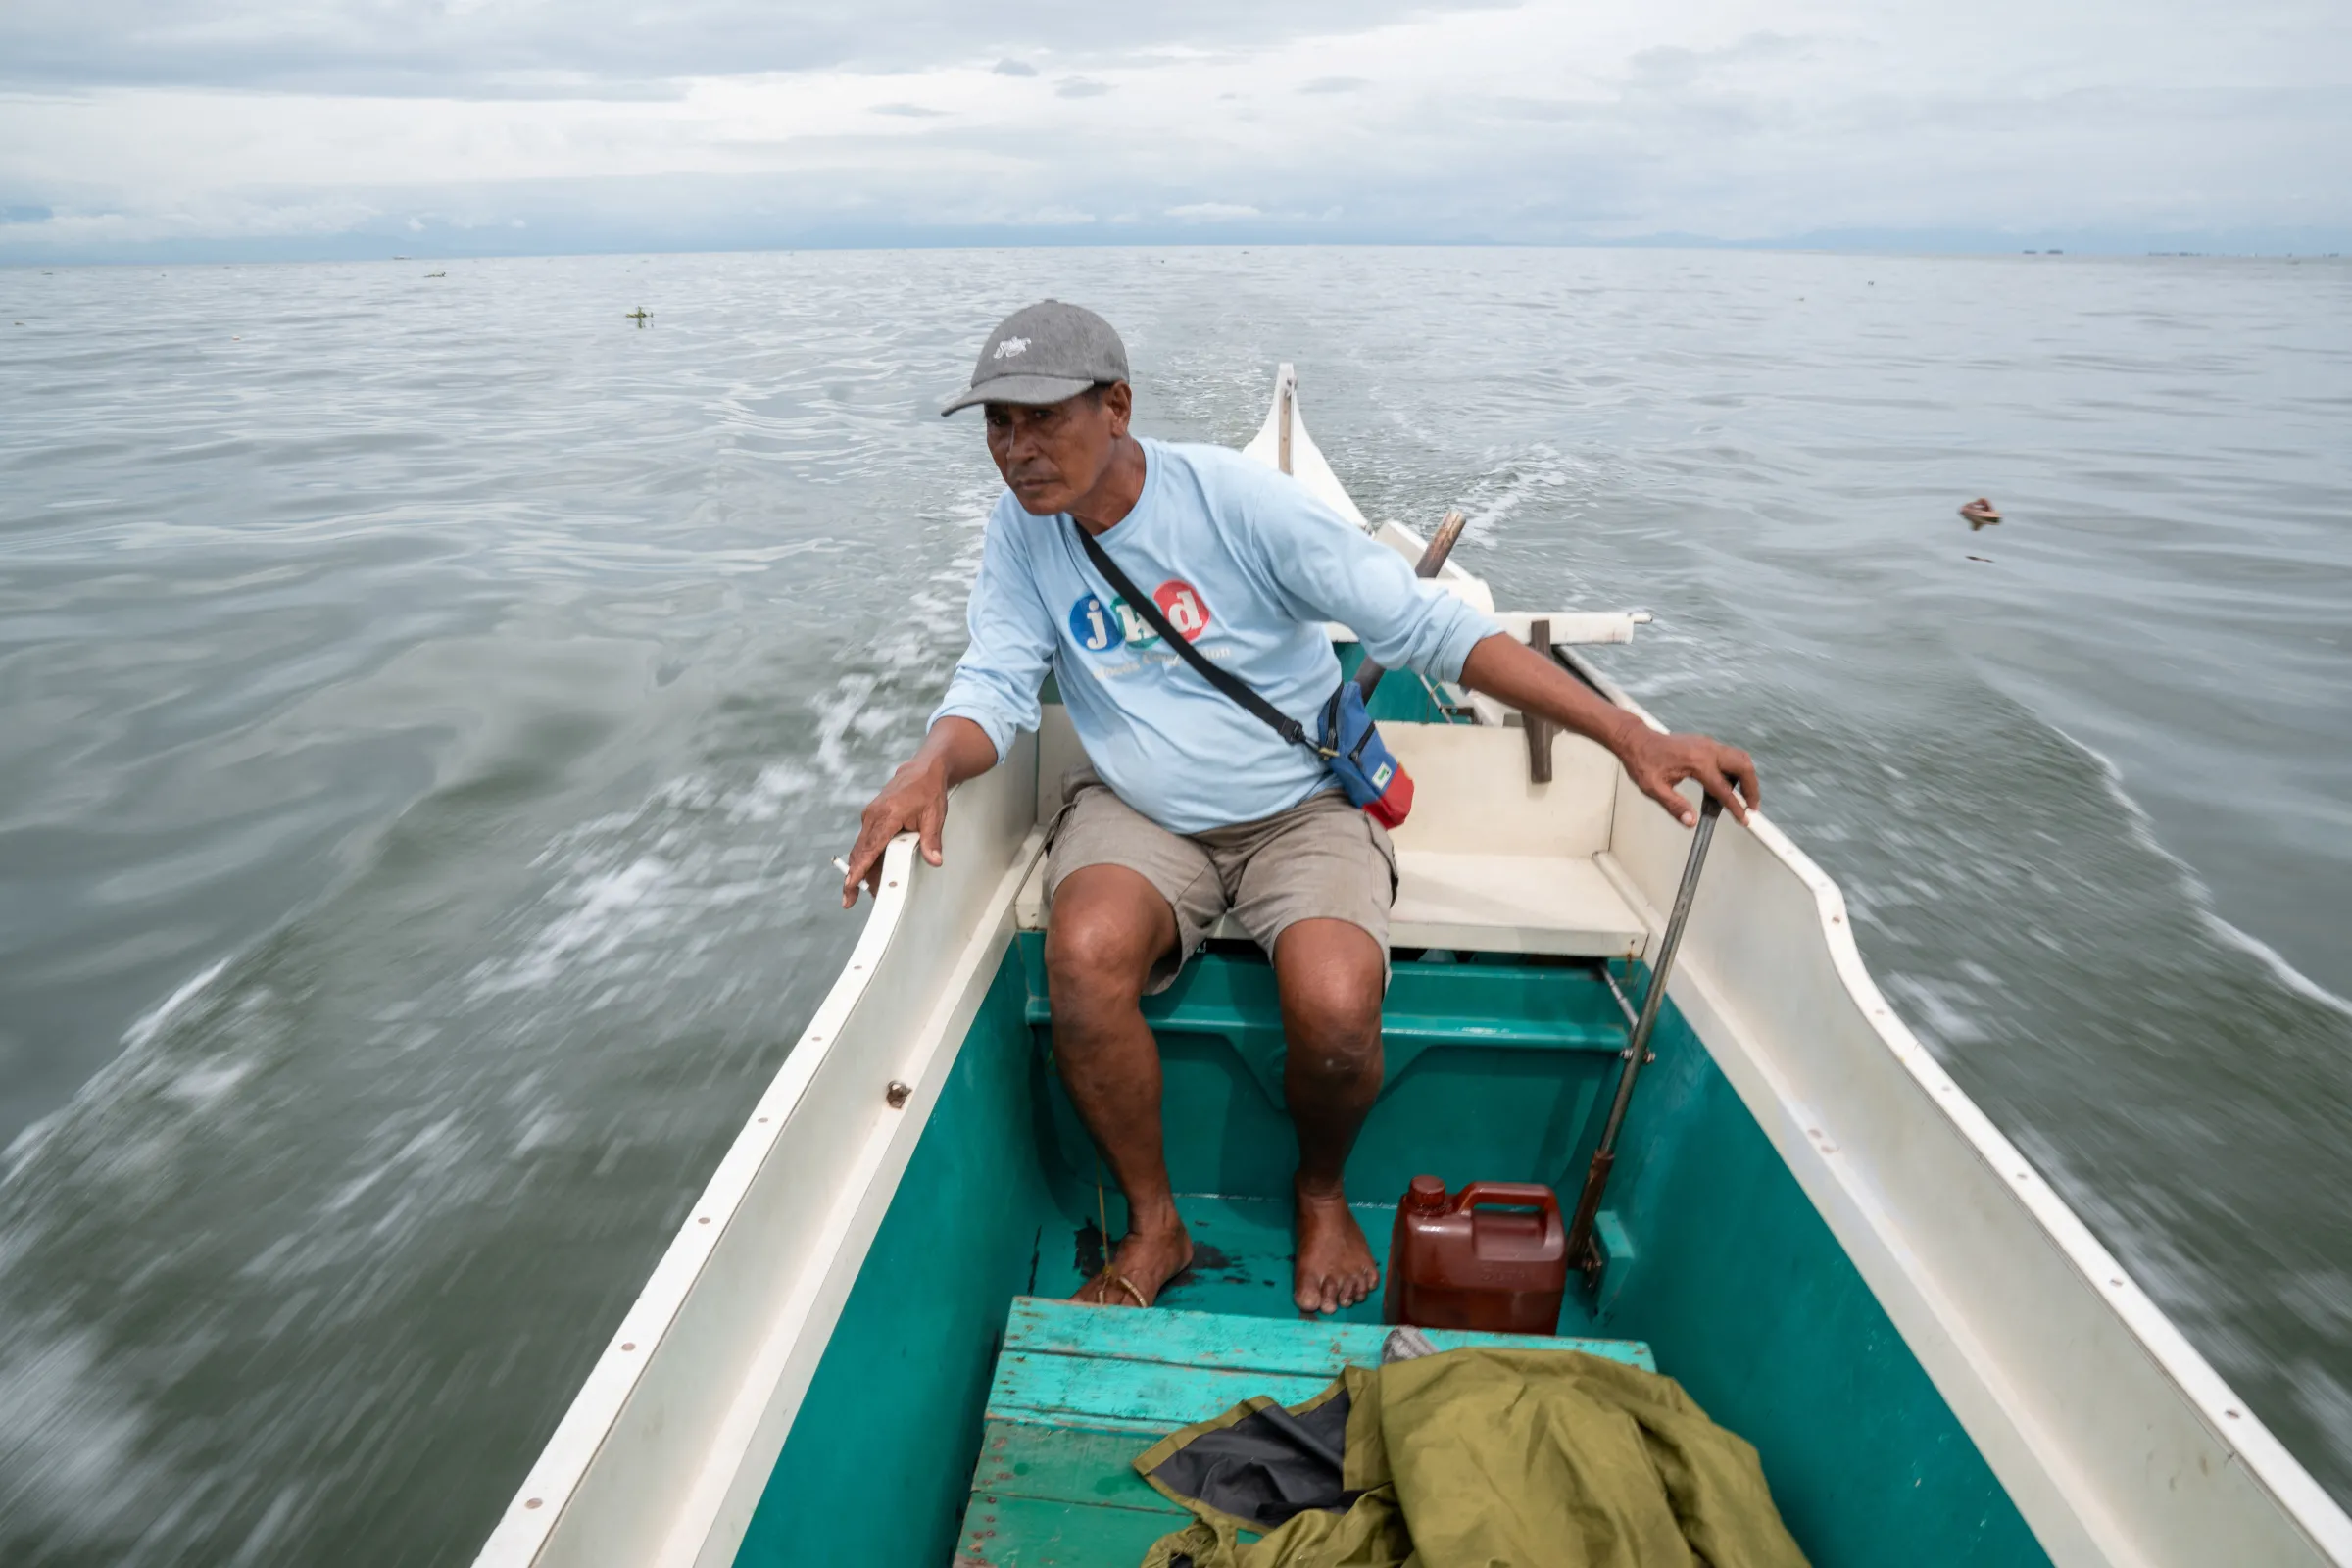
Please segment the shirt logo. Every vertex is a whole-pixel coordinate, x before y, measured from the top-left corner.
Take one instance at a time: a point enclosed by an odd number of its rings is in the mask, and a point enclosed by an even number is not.
[[[1211,617],[1205,603],[1192,585],[1181,579],[1170,579],[1156,588],[1152,597],[1168,623],[1189,642],[1196,642],[1210,623]]]
[[[1009,337],[999,343],[992,353],[992,359],[1001,360],[1011,357],[1016,357],[1026,352],[1031,343],[1030,339],[1018,337]]]
[[[1129,644],[1139,652],[1159,646],[1161,638],[1133,607],[1120,597],[1105,603],[1090,592],[1075,600],[1067,617],[1071,635],[1078,647],[1089,654],[1105,654]],[[1167,622],[1190,642],[1196,642],[1213,619],[1203,600],[1192,585],[1180,579],[1170,579],[1153,592],[1153,600]]]
[[[1126,640],[1124,617],[1119,612],[1128,610],[1123,602],[1115,600],[1108,606],[1092,593],[1081,596],[1071,607],[1068,621],[1073,639],[1085,652],[1100,654],[1117,650]]]

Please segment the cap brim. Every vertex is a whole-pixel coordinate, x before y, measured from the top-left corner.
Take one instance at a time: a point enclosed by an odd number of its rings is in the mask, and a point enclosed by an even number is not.
[[[969,388],[942,407],[940,413],[945,416],[974,405],[996,402],[1032,406],[1044,406],[1059,403],[1086,391],[1097,383],[1087,379],[1056,377],[1009,375],[997,377]]]

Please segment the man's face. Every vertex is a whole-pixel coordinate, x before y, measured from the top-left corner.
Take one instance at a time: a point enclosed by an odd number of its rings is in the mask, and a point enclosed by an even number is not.
[[[989,449],[1006,484],[1026,512],[1036,516],[1067,512],[1097,487],[1109,467],[1127,428],[1132,394],[1126,384],[1115,384],[1052,405],[1039,407],[993,402],[984,406]]]

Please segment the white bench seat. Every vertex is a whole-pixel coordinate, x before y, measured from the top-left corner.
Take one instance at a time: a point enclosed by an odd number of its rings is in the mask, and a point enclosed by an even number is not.
[[[1399,888],[1392,915],[1392,947],[1605,957],[1640,957],[1647,943],[1647,929],[1593,858],[1466,854],[1399,849]],[[1016,919],[1022,930],[1045,928],[1042,857],[1016,902]],[[1229,914],[1210,930],[1212,937],[1246,939],[1247,934]]]
[[[1398,892],[1392,913],[1392,946],[1634,958],[1646,947],[1647,929],[1592,858],[1458,854],[1399,849]]]

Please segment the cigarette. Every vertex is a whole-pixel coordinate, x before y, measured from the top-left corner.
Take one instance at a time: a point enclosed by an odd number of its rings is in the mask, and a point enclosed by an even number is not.
[[[844,858],[836,857],[832,858],[831,862],[846,878],[850,873],[850,866]]]

